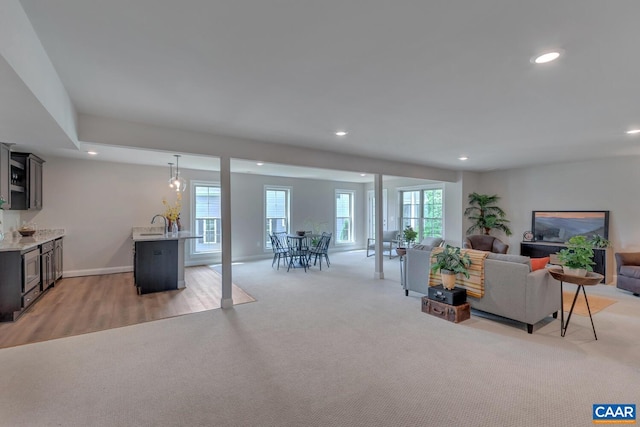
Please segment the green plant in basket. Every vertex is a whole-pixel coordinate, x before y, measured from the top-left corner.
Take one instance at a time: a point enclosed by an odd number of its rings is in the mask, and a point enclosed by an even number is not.
[[[568,247],[561,250],[558,254],[558,259],[565,267],[573,269],[582,269],[588,271],[593,271],[592,265],[596,265],[593,259],[594,256],[592,243],[584,236],[572,236],[567,243]]]

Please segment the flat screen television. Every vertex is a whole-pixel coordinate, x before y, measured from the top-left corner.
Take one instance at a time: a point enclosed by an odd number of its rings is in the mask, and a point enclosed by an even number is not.
[[[564,243],[572,237],[578,235],[582,235],[590,238],[597,234],[608,240],[609,211],[532,211],[532,231],[535,241],[544,242],[557,242]]]

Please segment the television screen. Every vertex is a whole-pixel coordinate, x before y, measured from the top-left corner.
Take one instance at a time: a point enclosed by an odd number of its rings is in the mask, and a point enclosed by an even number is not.
[[[578,235],[582,235],[590,238],[597,234],[608,240],[608,233],[609,211],[533,211],[532,216],[532,230],[535,241],[550,242],[559,242],[564,243],[572,237]]]

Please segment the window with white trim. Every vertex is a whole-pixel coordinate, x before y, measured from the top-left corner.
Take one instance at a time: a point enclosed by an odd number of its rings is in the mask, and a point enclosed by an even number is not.
[[[221,252],[221,246],[222,231],[221,220],[221,190],[219,184],[211,183],[197,183],[192,186],[192,197],[193,203],[192,212],[194,212],[194,229],[196,235],[201,235],[202,237],[195,240],[193,253],[198,254],[216,252]]]
[[[271,249],[271,245],[270,234],[277,232],[289,232],[290,216],[290,188],[278,187],[265,187],[265,199],[264,203],[265,219],[265,248]]]
[[[354,243],[354,201],[355,193],[352,191],[336,190],[336,224],[335,243]]]
[[[417,243],[427,237],[443,237],[443,188],[429,188],[416,190],[400,191],[401,213],[400,223],[403,230],[409,225],[418,232]]]

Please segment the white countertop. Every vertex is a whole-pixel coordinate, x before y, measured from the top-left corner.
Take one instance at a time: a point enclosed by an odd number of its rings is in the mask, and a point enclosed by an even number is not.
[[[40,245],[49,241],[64,237],[65,233],[65,229],[57,229],[53,230],[41,230],[32,236],[30,237],[23,237],[19,235],[17,237],[13,237],[8,233],[0,243],[0,252],[13,251],[19,251],[24,252],[36,248]]]
[[[181,231],[176,234],[168,233],[164,233],[164,227],[132,227],[132,238],[134,242],[139,241],[147,241],[170,240],[179,240],[193,238],[201,238],[202,236],[192,234],[190,231]]]

